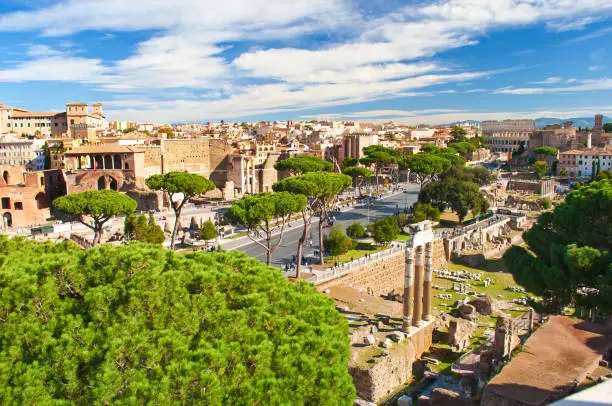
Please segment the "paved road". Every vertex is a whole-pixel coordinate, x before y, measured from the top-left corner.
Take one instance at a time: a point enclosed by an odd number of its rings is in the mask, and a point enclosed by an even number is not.
[[[408,193],[400,192],[382,199],[375,200],[372,208],[357,206],[354,208],[336,215],[336,224],[341,224],[344,229],[354,221],[358,221],[364,225],[377,219],[389,216],[395,214],[398,210],[401,211],[406,207],[410,207],[416,201],[418,196],[419,186],[413,184],[407,186]],[[297,244],[302,232],[302,223],[299,221],[295,221],[292,228],[284,233],[283,240],[280,247],[274,252],[273,257],[272,264],[276,266],[284,265],[285,263],[290,262],[297,249]],[[222,246],[224,250],[236,250],[247,254],[260,260],[265,262],[266,258],[266,252],[262,247],[246,238],[241,238],[240,240],[225,242]],[[315,219],[311,231],[312,240],[314,244],[318,246],[318,224]],[[304,256],[312,255],[315,248],[304,247]],[[330,229],[324,229],[326,233]]]

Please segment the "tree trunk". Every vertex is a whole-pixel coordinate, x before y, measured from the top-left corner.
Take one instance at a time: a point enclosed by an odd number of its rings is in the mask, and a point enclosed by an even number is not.
[[[296,279],[300,278],[302,263],[301,259],[302,259],[303,248],[305,241],[307,237],[310,224],[306,217],[305,213],[303,213],[303,220],[304,224],[303,231],[302,235],[298,242],[297,253],[297,261],[298,259],[296,270]]]
[[[376,190],[377,196],[379,193],[379,182],[378,169],[379,168],[375,167],[376,186]]]
[[[324,263],[324,259],[323,250],[324,248],[323,243],[324,245],[323,238],[323,222],[325,217],[323,210],[320,215],[319,222],[319,262],[322,266]]]
[[[271,265],[272,256],[272,252],[271,241],[272,237],[271,237],[270,233],[267,233],[266,239],[267,249],[267,265]]]
[[[94,235],[92,243],[92,247],[99,245],[101,240],[101,230],[98,228],[96,228],[95,232],[94,230]]]
[[[175,247],[175,241],[178,230],[178,226],[180,221],[180,208],[177,210],[175,210],[175,222],[173,228],[173,230],[171,236],[171,250],[174,251]]]
[[[360,178],[360,181],[358,183],[358,189],[359,197],[362,197],[361,187],[363,182],[363,179]]]

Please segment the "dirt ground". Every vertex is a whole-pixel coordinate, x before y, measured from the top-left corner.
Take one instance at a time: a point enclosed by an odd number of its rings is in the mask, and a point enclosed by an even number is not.
[[[498,395],[508,399],[514,399],[523,403],[536,405],[545,404],[548,398],[557,391],[564,391],[584,380],[589,373],[597,368],[599,359],[612,347],[612,336],[604,335],[601,326],[564,316],[554,316],[528,339],[523,349],[490,383],[487,389]]]
[[[381,297],[368,295],[365,290],[345,285],[340,285],[329,288],[330,292],[326,295],[334,299],[339,307],[347,306],[351,311],[370,315],[383,314],[392,317],[402,318],[402,303],[395,301],[387,300]]]

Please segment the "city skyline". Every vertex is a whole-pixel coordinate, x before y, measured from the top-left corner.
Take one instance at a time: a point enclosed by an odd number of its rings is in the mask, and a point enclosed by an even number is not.
[[[39,111],[60,110],[68,93],[75,100],[104,102],[109,120],[126,120],[178,122],[218,120],[237,121],[299,119],[339,119],[441,124],[459,120],[553,117],[563,118],[589,116],[596,112],[612,115],[612,104],[608,100],[612,84],[609,74],[612,63],[608,44],[611,34],[612,3],[600,0],[496,1],[443,1],[426,3],[318,1],[295,3],[291,8],[278,1],[211,4],[186,0],[179,2],[120,2],[33,1],[26,6],[11,0],[0,6],[0,35],[4,57],[0,65],[0,102]]]

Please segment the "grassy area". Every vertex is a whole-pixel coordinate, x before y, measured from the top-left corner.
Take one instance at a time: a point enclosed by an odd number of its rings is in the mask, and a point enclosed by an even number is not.
[[[395,239],[395,241],[406,241],[410,239],[410,235],[400,234],[398,238]]]
[[[337,262],[340,264],[369,255],[373,254],[377,252],[382,251],[390,247],[387,246],[378,246],[370,243],[362,242],[358,242],[355,248],[348,251],[347,253],[335,256],[329,256],[325,258],[328,263],[333,263]]]
[[[236,239],[247,235],[249,233],[246,231],[242,231],[244,232],[237,233],[227,237],[224,238],[228,239]]]

